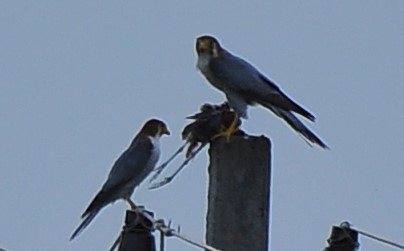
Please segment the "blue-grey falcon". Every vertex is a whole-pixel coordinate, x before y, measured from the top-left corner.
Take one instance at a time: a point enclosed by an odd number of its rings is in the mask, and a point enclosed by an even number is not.
[[[148,175],[154,168],[160,156],[160,137],[165,134],[170,134],[164,122],[156,119],[151,119],[147,121],[128,147],[115,162],[103,186],[82,215],[83,221],[73,233],[70,240],[74,239],[79,233],[85,229],[99,212],[103,208],[109,204],[119,199],[123,199],[128,202],[132,209],[136,208],[135,203],[130,198],[134,190]]]
[[[298,114],[313,122],[316,118],[309,112],[290,98],[272,81],[266,77],[248,62],[241,58],[234,55],[222,47],[217,39],[207,34],[196,39],[197,67],[208,81],[215,87],[224,93],[231,108],[242,118],[247,118],[247,106],[259,104],[267,108],[283,120],[297,132],[310,142],[317,144],[323,148],[328,148],[326,144],[299,120],[294,113]],[[230,129],[228,133],[233,133]]]

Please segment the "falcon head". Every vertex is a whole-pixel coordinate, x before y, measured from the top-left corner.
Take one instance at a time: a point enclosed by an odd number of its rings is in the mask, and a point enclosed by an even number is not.
[[[198,55],[199,56],[204,55],[208,55],[212,57],[216,57],[220,55],[220,54],[223,50],[219,42],[215,37],[207,35],[199,36],[196,40],[196,51]]]
[[[154,138],[157,137],[161,137],[163,134],[170,135],[170,133],[166,125],[163,121],[156,119],[150,119],[144,124],[139,134],[147,136],[150,136]]]

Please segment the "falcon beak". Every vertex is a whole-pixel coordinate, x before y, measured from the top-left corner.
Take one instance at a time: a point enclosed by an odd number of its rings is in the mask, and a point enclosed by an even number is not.
[[[167,129],[168,128],[164,126],[162,129],[161,134],[163,134],[170,135],[170,131]]]

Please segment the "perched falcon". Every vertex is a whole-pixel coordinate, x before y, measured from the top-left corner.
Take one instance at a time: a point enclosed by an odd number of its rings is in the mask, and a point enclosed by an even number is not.
[[[172,181],[175,177],[208,143],[221,136],[229,136],[224,132],[232,125],[233,121],[236,121],[234,135],[243,136],[246,134],[238,128],[241,124],[241,121],[238,117],[235,112],[231,110],[228,104],[226,103],[220,105],[203,104],[199,112],[186,118],[194,120],[185,126],[182,132],[182,138],[185,142],[168,160],[154,170],[156,173],[151,178],[149,182],[151,182],[155,180],[169,163],[188,146],[185,156],[186,158],[184,161],[171,176],[165,178],[160,182],[154,183],[148,188],[154,189],[167,184]]]
[[[85,229],[103,207],[119,199],[123,199],[128,202],[132,209],[136,207],[135,203],[130,198],[134,190],[147,176],[154,168],[160,156],[160,139],[163,134],[170,134],[164,122],[156,119],[151,119],[145,123],[140,131],[133,140],[129,146],[115,162],[111,170],[105,183],[82,215],[83,221],[73,233],[70,240],[74,239],[80,232]]]
[[[247,106],[252,105],[259,104],[269,109],[274,113],[281,118],[297,132],[311,142],[317,144],[323,148],[328,148],[326,144],[299,120],[294,113],[298,114],[309,120],[314,122],[315,118],[312,114],[291,99],[284,93],[280,89],[275,83],[266,77],[248,62],[232,54],[221,46],[217,39],[211,36],[206,35],[196,38],[196,51],[198,56],[197,63],[197,67],[210,83],[225,94],[230,107],[232,107],[240,117],[247,118]]]

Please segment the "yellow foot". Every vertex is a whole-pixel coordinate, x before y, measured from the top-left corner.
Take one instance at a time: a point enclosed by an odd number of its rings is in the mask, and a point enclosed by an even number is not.
[[[230,137],[234,134],[239,130],[238,127],[238,119],[239,119],[237,115],[235,115],[233,120],[231,124],[227,129],[225,128],[223,128],[222,132],[219,133],[212,137],[212,140],[222,136],[226,138],[227,142],[231,141],[230,140]]]

